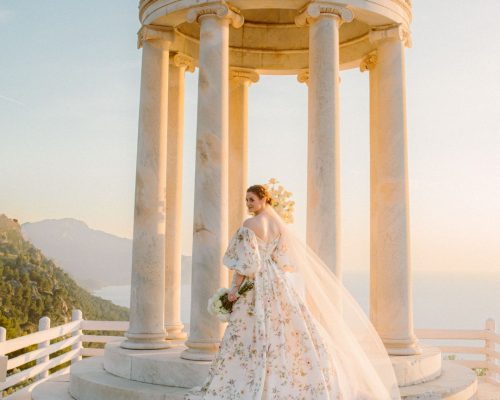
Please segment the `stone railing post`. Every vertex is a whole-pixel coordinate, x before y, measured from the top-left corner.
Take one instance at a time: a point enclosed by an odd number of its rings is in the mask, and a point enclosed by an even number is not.
[[[72,350],[79,349],[80,349],[80,351],[79,355],[71,360],[72,364],[82,359],[82,351],[83,347],[81,339],[82,333],[82,331],[83,330],[79,329],[72,333],[73,337],[77,336],[81,338],[76,343],[72,345]],[[81,321],[83,320],[82,311],[77,309],[72,311],[72,321]]]
[[[8,357],[2,354],[0,354],[0,383],[5,382],[6,378],[7,370],[7,365]],[[6,340],[6,330],[4,327],[0,327],[0,343],[5,342]],[[0,400],[2,397],[2,392],[0,389]]]
[[[50,329],[51,323],[51,321],[49,317],[45,316],[39,319],[38,331],[42,331]],[[50,343],[50,340],[46,340],[38,344],[37,348],[39,349],[43,349],[49,347]],[[45,363],[49,361],[49,355],[44,356],[37,359],[36,364],[39,365]],[[49,370],[39,373],[38,375],[38,379],[40,379],[47,378],[49,374]]]
[[[485,345],[486,355],[485,359],[488,366],[488,369],[486,373],[488,380],[497,381],[497,376],[496,372],[489,368],[489,365],[496,365],[496,357],[492,356],[489,352],[495,351],[495,343],[490,336],[495,334],[495,320],[492,318],[488,318],[485,322],[485,329],[488,335],[485,340]]]

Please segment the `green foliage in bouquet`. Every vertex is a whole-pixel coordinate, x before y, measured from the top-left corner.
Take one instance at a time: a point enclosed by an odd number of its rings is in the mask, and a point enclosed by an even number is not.
[[[228,297],[229,289],[227,288],[220,288],[209,300],[207,309],[210,314],[216,316],[220,320],[225,322],[229,319],[229,315],[232,311],[234,303],[238,300],[233,301],[229,301]],[[242,295],[254,288],[254,281],[247,279],[240,287],[237,293],[241,296]]]

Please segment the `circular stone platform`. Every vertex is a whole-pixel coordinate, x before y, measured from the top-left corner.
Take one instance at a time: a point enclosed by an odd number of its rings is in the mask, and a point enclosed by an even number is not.
[[[202,384],[209,371],[210,361],[193,361],[180,358],[180,353],[187,348],[182,344],[172,348],[161,350],[130,350],[121,348],[118,342],[106,344],[103,363],[105,371],[120,377],[140,382],[188,388]],[[408,386],[433,380],[441,374],[441,352],[438,347],[422,346],[423,354],[407,356],[390,356],[400,387]]]
[[[183,400],[183,396],[187,393],[189,389],[136,382],[115,376],[105,371],[102,366],[103,357],[93,357],[78,362],[71,366],[70,382],[56,381],[49,380],[34,388],[32,395],[32,400],[67,400],[71,399],[82,400]],[[432,381],[416,385],[401,388],[401,394],[402,400],[442,399],[451,400],[473,400],[477,389],[478,379],[473,371],[452,361],[443,360],[442,375]]]

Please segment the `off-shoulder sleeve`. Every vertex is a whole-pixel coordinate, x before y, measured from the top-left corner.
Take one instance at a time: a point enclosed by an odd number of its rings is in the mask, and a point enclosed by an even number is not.
[[[229,268],[235,270],[243,275],[250,276],[254,275],[260,269],[260,257],[256,235],[249,229],[243,226],[236,231],[236,232],[231,239],[223,258],[223,264]]]

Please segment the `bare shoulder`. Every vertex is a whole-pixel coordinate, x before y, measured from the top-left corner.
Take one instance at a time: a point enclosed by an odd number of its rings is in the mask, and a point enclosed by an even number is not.
[[[266,241],[271,238],[275,237],[280,233],[280,229],[278,225],[274,223],[269,223],[271,222],[267,216],[263,213],[259,214],[259,215],[248,218],[243,222],[243,226],[253,231],[256,236],[262,240]]]
[[[266,233],[263,224],[263,220],[259,216],[256,216],[249,218],[244,221],[243,226],[244,226],[253,231],[253,233],[259,237],[260,238],[264,238]]]
[[[249,217],[251,218],[247,218],[243,223],[243,227],[244,226],[248,228],[252,228],[250,229],[257,227],[257,222],[255,217]]]

